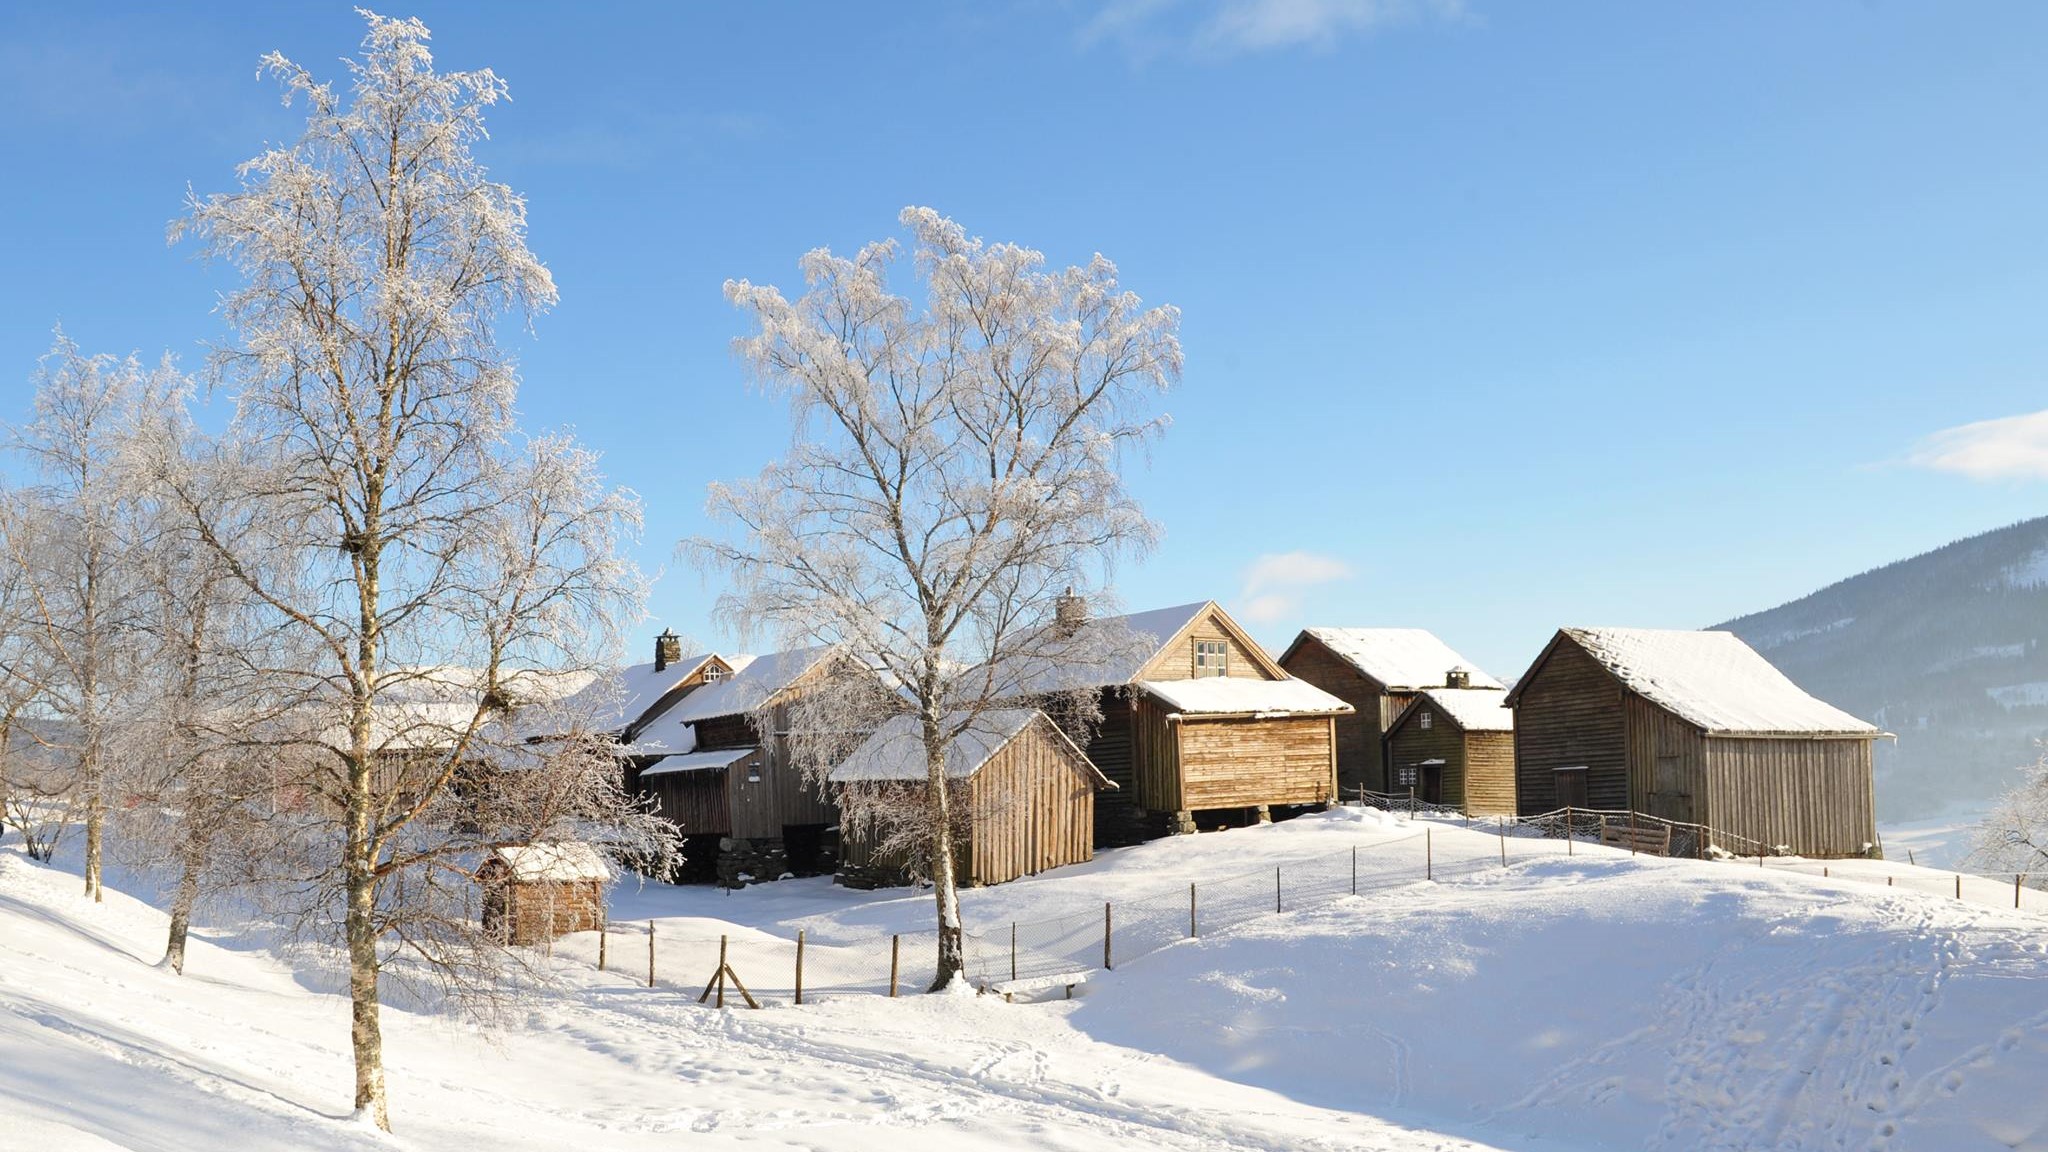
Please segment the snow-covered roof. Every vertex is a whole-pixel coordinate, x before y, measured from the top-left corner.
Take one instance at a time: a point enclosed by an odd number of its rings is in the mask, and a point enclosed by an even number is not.
[[[1080,626],[1071,639],[1049,647],[1046,653],[1013,657],[1003,689],[1024,694],[1132,684],[1171,639],[1213,604],[1210,600],[1118,616],[1092,618]]]
[[[645,721],[634,735],[630,752],[645,755],[688,753],[697,747],[693,725],[703,720],[753,711],[800,678],[831,651],[830,647],[820,646],[757,656],[743,655],[723,658],[734,671],[730,676],[696,687],[671,706]]]
[[[1433,707],[1464,731],[1513,731],[1513,711],[1505,705],[1507,693],[1500,689],[1459,689],[1437,688],[1424,691],[1409,708]]]
[[[745,748],[728,749],[663,756],[641,772],[642,777],[657,775],[716,770],[727,768],[758,751],[754,746]]]
[[[1882,735],[1878,728],[1805,692],[1741,640],[1730,632],[1610,628],[1565,628],[1559,634],[1572,640],[1636,693],[1713,735]]]
[[[1315,639],[1336,656],[1389,689],[1418,689],[1445,686],[1447,671],[1460,667],[1470,672],[1469,687],[1502,689],[1500,682],[1475,667],[1428,630],[1415,628],[1369,628],[1309,627],[1304,634]]]
[[[630,728],[665,695],[670,692],[714,658],[714,654],[704,653],[669,663],[657,672],[654,662],[631,665],[610,676],[602,676],[562,702],[561,711],[562,718],[600,732],[620,732]]]
[[[579,842],[558,841],[497,848],[492,855],[506,866],[514,880],[523,883],[554,882],[608,881],[612,874],[610,866],[601,854],[590,845]]]
[[[1353,712],[1351,705],[1302,679],[1265,680],[1242,677],[1215,676],[1192,679],[1142,682],[1143,689],[1179,713],[1189,715],[1239,715],[1336,714]]]
[[[919,781],[927,778],[921,723],[915,715],[901,714],[891,718],[829,774],[832,782]],[[989,709],[978,716],[952,740],[947,749],[946,768],[951,779],[967,779],[988,763],[1002,748],[1044,714],[1031,708]],[[1114,787],[1048,719],[1046,727],[1095,773],[1100,783]],[[958,713],[946,721],[948,727],[962,722]]]

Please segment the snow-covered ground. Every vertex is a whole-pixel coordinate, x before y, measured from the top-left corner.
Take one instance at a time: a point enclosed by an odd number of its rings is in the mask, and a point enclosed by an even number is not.
[[[1915,820],[1880,825],[1879,832],[1888,858],[1936,868],[1953,868],[1962,865],[1973,849],[1979,827],[1994,805],[1991,800],[1979,800],[1952,806],[1937,815]]]
[[[928,903],[916,895],[851,893],[806,880],[732,893],[653,886],[619,893],[606,974],[594,970],[595,933],[558,945],[564,985],[495,1032],[396,1009],[386,1014],[396,1138],[347,1124],[346,1003],[244,941],[199,942],[183,979],[156,969],[163,915],[121,894],[96,907],[78,897],[76,876],[0,851],[0,1145],[45,1148],[653,1147],[1047,1149],[1967,1149],[2048,1148],[2048,919],[1911,890],[1751,866],[1660,860],[1511,839],[1510,864],[1343,897],[1184,940],[1094,975],[1072,1001],[828,994],[795,1008],[772,952],[798,926],[823,950],[924,926]],[[1092,865],[969,895],[969,922],[988,936],[1009,920],[1037,921],[1133,893],[1170,891],[1359,847],[1367,887],[1413,866],[1422,825],[1347,812],[1106,853]],[[695,1006],[707,968],[684,942],[728,934],[740,973],[768,1002],[762,1012]],[[1483,860],[1500,842],[1480,832],[1433,827],[1432,862]],[[645,918],[664,950],[659,988],[645,988]]]

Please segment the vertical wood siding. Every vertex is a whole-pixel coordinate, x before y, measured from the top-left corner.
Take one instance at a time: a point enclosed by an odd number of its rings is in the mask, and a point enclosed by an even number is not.
[[[1383,697],[1380,685],[1359,673],[1352,665],[1334,656],[1320,641],[1307,636],[1282,665],[1292,675],[1314,685],[1354,706],[1355,714],[1335,717],[1335,746],[1341,795],[1353,795],[1361,785],[1373,791],[1387,791],[1387,780],[1382,763],[1382,740],[1386,723],[1399,711],[1382,718]]]
[[[1440,710],[1425,702],[1402,722],[1396,724],[1387,741],[1388,791],[1405,795],[1408,786],[1400,782],[1404,770],[1413,766],[1416,771],[1416,796],[1427,800],[1422,762],[1431,759],[1443,759],[1441,793],[1438,802],[1463,808],[1465,801],[1467,768],[1465,734]],[[1433,719],[1431,728],[1423,728],[1419,719],[1423,710],[1431,711]]]
[[[1038,719],[1013,738],[971,780],[972,819],[967,883],[978,885],[996,884],[1067,864],[1088,861],[1093,855],[1093,809],[1096,786],[1093,773],[1050,729],[1049,722]]]
[[[1182,787],[1178,727],[1167,719],[1169,711],[1149,695],[1138,697],[1132,720],[1133,740],[1133,781],[1123,786],[1133,790],[1131,801],[1138,808],[1151,812],[1173,812],[1185,809]]]
[[[1333,800],[1328,722],[1325,717],[1252,719],[1186,720],[1178,723],[1182,797],[1187,810],[1198,810],[1274,804],[1311,804]]]
[[[1138,678],[1142,680],[1173,680],[1194,678],[1194,640],[1224,641],[1228,647],[1227,674],[1234,678],[1272,679],[1263,666],[1244,645],[1218,618],[1213,608],[1198,618],[1181,638],[1169,644],[1155,656]]]
[[[1708,823],[1710,792],[1706,782],[1706,738],[1697,727],[1630,691],[1624,694],[1624,710],[1627,735],[1630,807],[1634,810],[1678,822]]]
[[[1568,639],[1559,642],[1548,659],[1519,690],[1515,711],[1516,802],[1521,815],[1536,815],[1558,808],[1553,772],[1560,767],[1587,767],[1587,803],[1596,808],[1622,809],[1628,807],[1627,754],[1621,685],[1596,661]]]
[[[1861,855],[1876,839],[1872,785],[1871,741],[1867,739],[1790,739],[1717,737],[1707,740],[1706,775],[1716,827],[1773,846],[1783,845],[1801,855],[1834,857]]]

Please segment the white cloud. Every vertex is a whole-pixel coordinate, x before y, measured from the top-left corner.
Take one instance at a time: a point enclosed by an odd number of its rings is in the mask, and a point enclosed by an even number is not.
[[[1215,56],[1303,47],[1328,48],[1346,37],[1368,35],[1389,26],[1429,19],[1464,20],[1467,16],[1463,0],[1113,0],[1084,25],[1079,38],[1086,46],[1111,38],[1148,57],[1164,49],[1183,48]],[[1180,12],[1192,13],[1191,19],[1176,19]]]
[[[2048,410],[2039,412],[1971,423],[1937,432],[1923,439],[1908,458],[1913,465],[1931,470],[1955,473],[1980,481],[2015,479],[2048,479]]]
[[[1309,587],[1350,578],[1352,570],[1342,560],[1297,549],[1291,552],[1262,554],[1247,569],[1238,601],[1241,615],[1253,623],[1272,623],[1298,611],[1301,592]]]

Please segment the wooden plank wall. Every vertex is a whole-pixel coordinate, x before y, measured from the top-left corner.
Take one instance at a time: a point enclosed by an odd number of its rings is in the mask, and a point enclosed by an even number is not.
[[[1341,795],[1353,795],[1361,785],[1375,792],[1388,790],[1382,762],[1382,740],[1387,719],[1383,720],[1381,686],[1359,673],[1352,665],[1334,656],[1320,641],[1308,636],[1282,666],[1292,675],[1310,683],[1354,706],[1355,714],[1335,717],[1337,765]]]
[[[1167,719],[1170,711],[1147,694],[1139,697],[1132,720],[1133,744],[1132,780],[1123,786],[1133,791],[1131,802],[1141,809],[1154,812],[1174,812],[1186,808],[1183,802],[1178,727]]]
[[[1560,767],[1586,766],[1588,803],[1597,808],[1628,808],[1627,754],[1621,685],[1600,665],[1568,639],[1562,640],[1518,697],[1515,712],[1516,803],[1521,815],[1537,815],[1558,808],[1553,771]]]
[[[1273,679],[1259,662],[1217,618],[1214,611],[1210,610],[1196,620],[1180,640],[1158,653],[1138,678],[1142,680],[1172,680],[1194,678],[1194,640],[1222,640],[1228,645],[1227,674],[1233,678]]]
[[[1101,845],[1125,845],[1137,843],[1144,839],[1143,814],[1138,805],[1134,780],[1134,707],[1132,690],[1121,688],[1102,689],[1100,704],[1101,721],[1084,748],[1088,757],[1104,775],[1118,785],[1117,790],[1104,790],[1095,803],[1096,842]]]
[[[1039,720],[1023,730],[971,779],[970,803],[974,806],[966,884],[995,884],[1093,858],[1094,774],[1051,732],[1049,722]]]
[[[725,772],[733,837],[747,839],[780,839],[784,826],[829,824],[837,821],[837,809],[814,782],[804,780],[800,771],[790,762],[788,738],[782,734],[789,722],[787,705],[778,705],[770,712],[770,732],[754,734],[760,751]],[[758,765],[761,778],[757,783],[747,781],[747,768]]]
[[[1330,729],[1326,716],[1299,718],[1188,720],[1178,723],[1182,796],[1189,811],[1273,804],[1312,804],[1332,800]]]
[[[1474,816],[1515,815],[1517,810],[1515,770],[1514,733],[1507,731],[1466,732],[1464,739],[1464,760],[1463,801],[1466,812]]]
[[[643,777],[639,771],[649,762],[641,762],[630,769],[629,791],[641,793],[654,798],[657,813],[672,821],[685,835],[731,835],[732,825],[723,771],[715,770],[657,774]]]
[[[1419,767],[1421,760],[1444,759],[1440,803],[1462,807],[1465,802],[1466,778],[1466,734],[1437,710],[1426,703],[1390,733],[1387,743],[1388,792],[1405,795],[1408,785],[1401,783],[1403,768],[1416,765],[1416,796],[1428,800],[1423,785],[1423,770]],[[1432,712],[1434,721],[1429,729],[1422,728],[1420,717],[1423,708]]]
[[[1826,739],[1713,738],[1707,741],[1706,781],[1712,797],[1713,826],[1773,846],[1784,845],[1801,855],[1834,857],[1862,855],[1875,838],[1871,740],[1863,739]]]
[[[1707,823],[1709,792],[1705,780],[1706,741],[1699,728],[1632,692],[1626,692],[1624,702],[1627,738],[1630,808],[1634,810],[1678,822]]]

